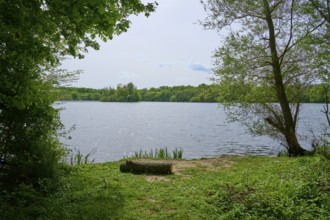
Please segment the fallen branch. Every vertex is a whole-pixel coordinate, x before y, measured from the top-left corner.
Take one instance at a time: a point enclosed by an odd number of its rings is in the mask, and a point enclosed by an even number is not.
[[[120,171],[123,172],[141,173],[160,174],[171,174],[172,172],[172,164],[170,163],[158,162],[130,161],[126,161],[126,163],[121,164],[120,167]]]

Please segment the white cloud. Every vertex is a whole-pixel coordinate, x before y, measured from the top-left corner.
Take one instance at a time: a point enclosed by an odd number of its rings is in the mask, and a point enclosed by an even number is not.
[[[201,72],[206,72],[206,73],[210,72],[210,69],[205,67],[206,66],[204,66],[200,64],[191,64],[187,67],[190,69],[194,71]]]

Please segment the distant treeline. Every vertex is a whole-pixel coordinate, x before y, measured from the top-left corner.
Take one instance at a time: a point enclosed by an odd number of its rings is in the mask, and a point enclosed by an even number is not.
[[[132,83],[128,83],[127,85],[119,85],[115,88],[108,87],[101,89],[66,87],[60,87],[57,91],[59,100],[91,100],[107,102],[135,102],[144,101],[167,102],[216,102],[220,99],[219,85],[210,85],[202,84],[198,86],[175,86],[171,87],[167,86],[163,86],[159,88],[139,89]],[[307,103],[325,103],[325,98],[323,86],[317,85],[309,87],[302,99],[302,102]],[[232,97],[227,97],[225,98],[235,100],[235,93]],[[273,100],[269,101],[273,103]]]
[[[101,89],[84,88],[66,87],[62,87],[58,88],[58,94],[59,100],[92,100],[108,102],[130,102],[147,101],[170,102],[216,102],[218,95],[216,91],[218,86],[214,85],[210,85],[202,84],[196,87],[192,86],[175,86],[173,87],[163,86],[159,88],[139,89],[136,88],[133,83],[130,83],[126,85],[119,85],[115,88],[108,87]]]

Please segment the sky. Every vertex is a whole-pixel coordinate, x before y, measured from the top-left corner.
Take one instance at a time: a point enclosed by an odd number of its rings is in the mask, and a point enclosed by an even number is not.
[[[78,80],[70,85],[76,87],[100,88],[109,87],[115,87],[119,84],[125,84],[132,82],[140,89],[145,88],[165,86],[188,85],[196,86],[203,83],[210,84],[212,63],[212,54],[215,49],[220,46],[221,40],[220,35],[214,30],[204,30],[198,21],[206,17],[206,13],[203,8],[199,0],[157,0],[158,6],[155,13],[153,13],[147,18],[141,14],[138,16],[131,16],[131,26],[127,32],[115,37],[105,43],[100,40],[100,50],[96,51],[90,49],[82,60],[72,58],[64,61],[61,68],[67,69],[68,71],[79,70],[83,71]],[[142,0],[145,3],[154,1],[146,0]]]

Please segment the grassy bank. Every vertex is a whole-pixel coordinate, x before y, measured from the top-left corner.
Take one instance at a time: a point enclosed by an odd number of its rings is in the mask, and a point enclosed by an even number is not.
[[[55,194],[42,196],[31,196],[32,192],[15,196],[22,202],[13,204],[7,202],[2,204],[0,218],[21,219],[37,218],[42,219],[329,219],[330,213],[330,162],[319,157],[288,158],[284,157],[229,157],[223,158],[187,161],[174,161],[174,174],[165,176],[139,175],[119,172],[119,162],[75,166],[65,177],[62,182],[61,187]],[[24,203],[24,199],[31,199],[35,202]]]

